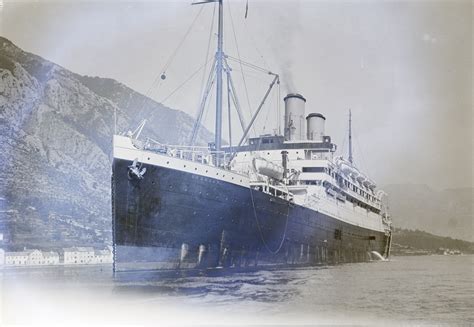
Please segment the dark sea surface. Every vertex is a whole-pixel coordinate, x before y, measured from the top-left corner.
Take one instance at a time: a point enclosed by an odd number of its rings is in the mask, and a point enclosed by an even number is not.
[[[394,257],[389,261],[338,265],[336,266],[256,271],[243,273],[222,274],[216,271],[210,274],[166,275],[153,272],[127,273],[123,272],[113,275],[109,266],[6,269],[1,273],[1,299],[0,324],[62,325],[66,322],[83,325],[198,325],[344,325],[474,325],[474,255],[458,256],[428,256]]]

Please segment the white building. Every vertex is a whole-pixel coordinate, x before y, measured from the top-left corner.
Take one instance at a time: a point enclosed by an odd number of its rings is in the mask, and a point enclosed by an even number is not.
[[[43,252],[39,250],[34,249],[17,252],[5,252],[5,266],[25,266],[48,265],[52,265],[59,264],[59,254],[56,252]]]
[[[73,247],[69,248],[63,248],[64,254],[64,264],[91,264],[95,263],[95,253],[94,248],[90,247]]]
[[[34,251],[32,250],[24,250],[26,251],[14,252],[6,252],[5,255],[5,265],[8,266],[26,266],[28,263],[29,254]]]
[[[43,252],[42,251],[44,264],[49,265],[56,265],[60,263],[59,253],[51,251],[49,252]]]
[[[95,260],[94,260],[96,264],[111,263],[112,263],[113,260],[111,251],[109,249],[105,249],[103,250],[99,250],[95,251]]]
[[[42,252],[38,250],[28,250],[28,254],[27,265],[39,265],[44,264],[44,260]]]

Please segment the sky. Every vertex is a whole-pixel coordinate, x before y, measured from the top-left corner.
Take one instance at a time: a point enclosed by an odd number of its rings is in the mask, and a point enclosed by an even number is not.
[[[472,64],[472,3],[468,1],[265,1],[249,0],[248,15],[245,19],[246,1],[233,0],[225,4],[224,28],[225,34],[224,49],[227,54],[281,75],[281,87],[273,90],[256,123],[255,133],[273,133],[283,115],[282,99],[287,92],[299,92],[307,98],[306,113],[319,112],[326,116],[326,132],[339,147],[338,153],[347,154],[348,109],[353,112],[354,154],[356,165],[379,184],[426,184],[438,189],[472,186],[473,153]],[[202,88],[210,66],[205,64],[215,50],[216,38],[215,29],[210,33],[214,4],[190,6],[191,1],[35,1],[0,1],[0,34],[26,51],[34,53],[79,74],[113,78],[144,94],[148,95],[170,107],[196,115]],[[230,62],[239,98],[248,123],[271,81],[271,76],[244,67],[235,62]],[[212,131],[214,127],[213,94],[205,115],[205,125]],[[234,111],[233,116],[233,143],[241,136]],[[169,98],[173,91],[190,76],[195,76]],[[228,135],[227,114],[224,114],[224,135]],[[154,83],[165,69],[167,79]]]

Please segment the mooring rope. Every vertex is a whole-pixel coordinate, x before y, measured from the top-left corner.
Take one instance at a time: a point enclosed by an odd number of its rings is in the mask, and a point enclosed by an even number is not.
[[[286,219],[284,232],[282,236],[282,238],[279,245],[276,250],[272,250],[269,246],[265,239],[264,235],[259,222],[258,217],[256,212],[255,203],[252,191],[252,187],[249,187],[252,203],[254,215],[257,225],[261,239],[265,247],[269,252],[273,254],[277,254],[281,249],[283,245],[286,238],[288,224],[289,218],[290,205],[290,201],[288,201],[288,207]],[[288,188],[287,191],[288,193]]]

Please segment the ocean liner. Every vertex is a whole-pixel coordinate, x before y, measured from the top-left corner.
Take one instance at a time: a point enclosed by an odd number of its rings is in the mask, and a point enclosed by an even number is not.
[[[273,88],[280,83],[279,75],[267,71],[272,79],[267,91],[248,124],[243,119],[231,74],[230,57],[223,52],[223,0],[211,0],[198,3],[216,2],[218,13],[217,50],[189,144],[185,146],[165,145],[149,138],[140,138],[142,124],[136,131],[113,137],[112,197],[114,269],[119,269],[121,262],[126,267],[138,267],[140,262],[151,262],[156,269],[190,269],[248,267],[275,265],[310,265],[368,261],[374,256],[385,258],[389,256],[391,239],[391,221],[382,200],[384,192],[376,188],[376,184],[355,166],[352,154],[351,118],[349,113],[349,152],[347,158],[335,155],[336,146],[325,132],[326,117],[322,113],[306,112],[306,97],[293,92],[278,101],[284,101],[284,133],[267,134],[249,138],[249,131]],[[222,118],[225,77],[228,110],[236,109],[243,133],[237,145],[222,145]],[[204,110],[215,83],[215,140],[206,147],[195,146]]]

